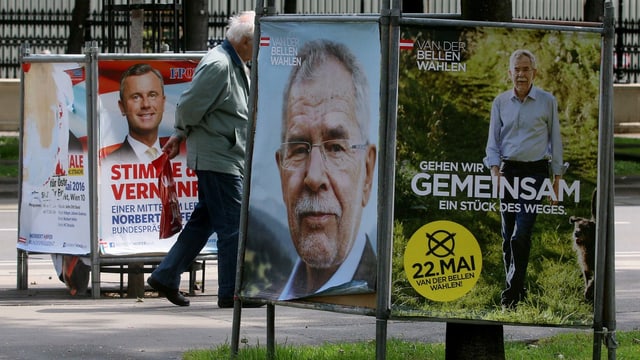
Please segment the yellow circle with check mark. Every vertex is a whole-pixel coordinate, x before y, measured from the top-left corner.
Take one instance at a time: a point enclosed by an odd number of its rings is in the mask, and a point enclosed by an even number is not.
[[[421,295],[430,300],[443,302],[455,300],[463,296],[473,288],[480,277],[482,266],[482,255],[479,244],[471,232],[463,226],[452,221],[442,220],[429,223],[421,227],[412,235],[407,244],[404,255],[404,265],[405,273],[412,287]]]

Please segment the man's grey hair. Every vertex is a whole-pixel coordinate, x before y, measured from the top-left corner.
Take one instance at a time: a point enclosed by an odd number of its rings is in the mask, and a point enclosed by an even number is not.
[[[234,43],[240,42],[244,38],[249,37],[253,37],[254,31],[255,11],[244,11],[240,13],[233,16],[229,19],[229,23],[228,28],[225,35],[228,40]]]
[[[510,57],[509,69],[512,70],[514,69],[516,60],[521,57],[525,56],[529,58],[531,62],[532,69],[537,69],[537,63],[535,55],[530,51],[525,49],[518,49],[513,52]]]
[[[285,88],[283,99],[283,123],[281,136],[283,143],[286,138],[286,125],[288,118],[289,104],[288,104],[291,88],[296,81],[301,80],[311,80],[320,66],[329,59],[334,58],[344,66],[351,75],[351,79],[354,86],[355,94],[355,112],[361,136],[363,140],[369,142],[370,111],[369,106],[369,87],[366,75],[361,65],[350,50],[343,44],[324,39],[318,39],[306,43],[299,49],[298,56],[300,59],[300,65],[293,68]]]

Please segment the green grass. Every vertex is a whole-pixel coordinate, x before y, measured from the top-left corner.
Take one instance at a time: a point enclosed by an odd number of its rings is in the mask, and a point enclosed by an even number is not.
[[[7,177],[17,177],[19,172],[18,170],[17,161],[19,158],[19,141],[17,137],[0,137],[0,176]]]
[[[505,342],[505,359],[524,359],[531,360],[568,359],[579,360],[593,358],[593,332],[561,333],[555,336],[534,341],[511,341]],[[276,346],[275,355],[276,360],[312,359],[317,360],[366,360],[375,359],[376,346],[374,341],[367,342],[327,344],[315,346],[303,346],[281,345]],[[389,339],[387,343],[386,358],[390,360],[404,360],[445,359],[445,346],[441,343],[433,343],[412,342],[396,339]],[[617,332],[616,337],[618,344],[616,351],[616,359],[621,360],[640,359],[640,330],[625,332]],[[183,360],[197,360],[230,359],[230,344],[224,344],[210,349],[192,350],[183,354]],[[239,350],[236,360],[254,360],[267,358],[266,347],[262,345],[251,346],[243,345]],[[602,359],[607,359],[608,349],[603,345],[601,349]]]
[[[0,163],[0,177],[7,177],[14,178],[19,176],[18,168],[14,165],[7,165]]]
[[[629,176],[640,175],[640,139],[633,138],[614,137],[614,152],[615,154],[614,171],[615,176]]]
[[[614,137],[614,145],[616,154],[620,154],[631,155],[638,157],[640,157],[640,139],[635,138],[619,137]]]
[[[614,164],[614,172],[615,176],[640,176],[640,161],[635,161],[617,160]]]
[[[10,137],[0,136],[0,160],[15,160],[19,159],[19,141],[17,137]]]

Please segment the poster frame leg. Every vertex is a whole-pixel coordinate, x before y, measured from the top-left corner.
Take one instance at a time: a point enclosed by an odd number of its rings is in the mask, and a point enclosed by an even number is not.
[[[18,290],[28,290],[28,254],[25,250],[17,249],[17,286],[16,284]]]
[[[271,304],[267,304],[266,312],[267,330],[267,359],[271,360],[275,359],[275,305]]]
[[[599,129],[600,136],[598,158],[599,181],[597,191],[597,219],[602,219],[597,225],[598,246],[603,245],[604,251],[598,250],[598,255],[596,259],[596,274],[602,273],[601,279],[597,279],[594,312],[594,329],[592,358],[596,360],[601,358],[603,342],[608,349],[608,359],[616,359],[617,342],[615,338],[616,327],[615,314],[615,250],[614,217],[613,128],[613,60],[614,38],[615,34],[613,5],[608,0],[605,4],[604,15],[604,32],[602,48],[602,54],[611,54],[602,57],[601,72],[601,103]]]

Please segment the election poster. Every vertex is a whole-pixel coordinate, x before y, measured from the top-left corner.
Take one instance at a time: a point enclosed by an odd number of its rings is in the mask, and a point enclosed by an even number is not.
[[[392,316],[475,322],[484,321],[504,323],[587,327],[593,323],[593,257],[584,256],[595,251],[595,201],[593,196],[597,183],[597,167],[601,34],[574,31],[483,27],[403,26],[401,30],[395,184],[392,274]]]
[[[377,194],[380,62],[381,57],[378,24],[374,22],[265,22],[261,24],[259,52],[257,58],[258,73],[257,94],[258,98],[252,159],[243,273],[240,296],[250,298],[289,301],[322,302],[360,306],[375,307],[377,256],[376,212]]]
[[[20,209],[17,249],[33,252],[83,255],[90,253],[89,218],[89,186],[88,181],[86,100],[84,64],[78,63],[23,63],[24,79],[24,97],[21,141],[22,151],[22,169]]]
[[[160,156],[164,144],[173,133],[175,108],[181,94],[189,85],[198,61],[186,60],[143,60],[120,59],[116,60],[100,60],[98,64],[99,142],[99,248],[102,255],[121,255],[159,253],[168,252],[179,234],[166,238],[159,238],[162,208],[158,179],[159,173],[151,162]],[[186,148],[184,144],[178,156],[170,160],[182,224],[186,223],[197,202],[197,179],[194,171],[188,168],[186,162]],[[215,252],[215,233],[201,253]]]

